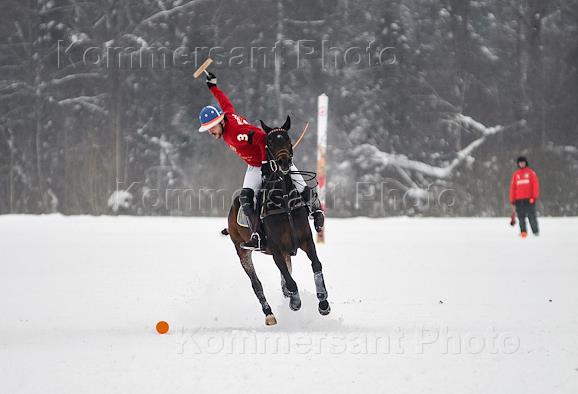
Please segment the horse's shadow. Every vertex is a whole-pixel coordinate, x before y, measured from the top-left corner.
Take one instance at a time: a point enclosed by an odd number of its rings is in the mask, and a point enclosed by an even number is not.
[[[341,331],[345,328],[342,318],[331,316],[333,315],[321,316],[318,311],[318,302],[316,294],[302,288],[301,292],[302,306],[300,310],[294,311],[289,308],[289,300],[285,298],[280,299],[274,310],[278,320],[278,326],[272,330],[267,327],[261,327],[262,331],[275,332],[322,332]]]

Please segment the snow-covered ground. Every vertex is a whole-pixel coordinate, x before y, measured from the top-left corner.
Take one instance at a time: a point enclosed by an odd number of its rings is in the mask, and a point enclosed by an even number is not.
[[[229,240],[219,234],[226,220],[210,218],[61,217],[55,216],[0,216],[0,393],[110,393],[285,392],[490,393],[578,393],[578,218],[541,219],[541,237],[522,240],[508,224],[509,219],[328,219],[327,244],[318,247],[333,312],[324,318],[318,314],[313,278],[308,260],[301,251],[294,260],[294,276],[301,290],[303,308],[293,313],[280,292],[279,273],[270,257],[258,255],[253,260],[279,324],[266,328],[263,314]],[[153,328],[158,320],[167,320],[172,327],[168,335],[158,335]]]

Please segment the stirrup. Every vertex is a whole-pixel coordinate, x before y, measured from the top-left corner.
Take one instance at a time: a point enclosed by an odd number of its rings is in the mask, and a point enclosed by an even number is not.
[[[250,240],[246,242],[241,242],[240,247],[247,250],[260,251],[261,249],[261,239],[260,235],[256,232],[255,232],[251,234],[251,236]]]

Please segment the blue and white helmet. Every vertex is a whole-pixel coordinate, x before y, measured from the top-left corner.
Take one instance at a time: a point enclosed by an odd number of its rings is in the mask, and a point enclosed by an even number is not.
[[[199,132],[204,132],[208,130],[219,123],[224,119],[224,115],[221,109],[217,106],[208,105],[204,107],[201,111],[199,116],[199,120],[202,126],[199,128]]]

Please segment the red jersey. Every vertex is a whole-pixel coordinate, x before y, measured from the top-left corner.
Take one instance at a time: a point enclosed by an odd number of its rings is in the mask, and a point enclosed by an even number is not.
[[[266,152],[265,148],[266,142],[266,133],[260,128],[250,124],[245,118],[235,113],[234,107],[228,97],[216,86],[212,86],[210,90],[219,103],[224,115],[224,128],[222,137],[226,144],[243,160],[249,165],[259,167],[261,166],[262,162],[266,160]]]
[[[538,200],[540,190],[538,178],[535,172],[530,167],[525,167],[514,172],[511,182],[510,189],[510,201],[513,205],[517,200],[529,199]]]

